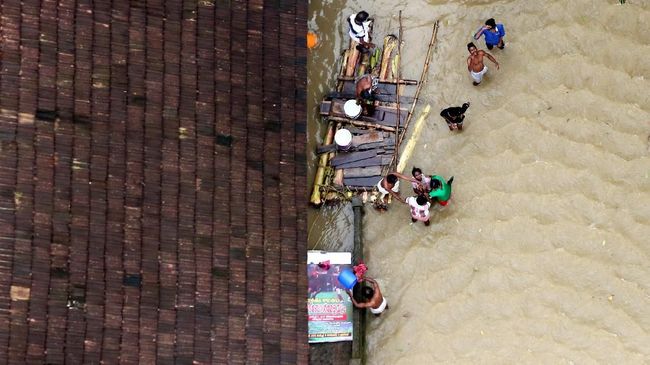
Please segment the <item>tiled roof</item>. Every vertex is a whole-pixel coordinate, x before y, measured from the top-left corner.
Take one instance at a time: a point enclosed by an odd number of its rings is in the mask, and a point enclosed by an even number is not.
[[[0,145],[0,364],[47,363],[159,363],[307,363],[308,351],[306,336],[306,179],[305,175],[306,1],[135,0],[117,1],[67,0],[1,0]]]

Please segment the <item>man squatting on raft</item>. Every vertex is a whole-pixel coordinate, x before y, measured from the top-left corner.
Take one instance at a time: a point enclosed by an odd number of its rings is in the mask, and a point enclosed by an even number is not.
[[[387,301],[383,296],[380,289],[378,283],[374,279],[370,278],[365,278],[361,280],[361,282],[366,281],[371,283],[372,287],[366,286],[365,285],[361,287],[361,293],[366,302],[357,302],[354,298],[352,291],[348,289],[347,292],[351,299],[355,307],[360,308],[368,308],[375,316],[379,316],[384,310],[388,309]]]
[[[360,11],[359,13],[353,14],[347,19],[349,26],[349,35],[353,41],[360,43],[356,48],[361,52],[367,52],[369,48],[375,47],[374,43],[370,43],[370,34],[369,36],[371,22],[373,20],[369,19],[369,14],[365,11]]]
[[[463,129],[464,114],[469,107],[471,103],[467,102],[460,107],[450,107],[445,109],[441,111],[440,116],[444,118],[448,125],[450,131]]]
[[[499,64],[493,56],[486,52],[482,50],[478,50],[474,44],[470,42],[467,44],[467,48],[470,54],[470,55],[467,59],[467,66],[471,76],[473,79],[473,85],[476,86],[480,84],[484,75],[488,70],[487,66],[484,65],[483,58],[486,57],[492,62],[496,65],[497,70],[499,70]]]
[[[370,116],[374,114],[374,109],[375,95],[379,93],[377,90],[378,79],[370,74],[361,75],[357,80],[355,89],[357,104],[362,106],[363,111],[363,115],[367,115]]]

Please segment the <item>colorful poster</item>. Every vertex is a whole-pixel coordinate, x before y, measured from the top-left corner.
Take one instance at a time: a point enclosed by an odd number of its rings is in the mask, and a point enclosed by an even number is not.
[[[308,331],[309,343],[352,341],[352,320],[353,306],[351,300],[338,280],[338,275],[343,268],[351,266],[351,252],[336,252],[308,251],[307,274],[309,279],[308,300]]]

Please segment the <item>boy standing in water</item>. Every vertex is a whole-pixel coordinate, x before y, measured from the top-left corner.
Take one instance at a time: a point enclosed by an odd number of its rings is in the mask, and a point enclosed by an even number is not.
[[[430,177],[424,175],[421,169],[417,167],[413,167],[412,172],[413,177],[416,181],[412,183],[412,187],[415,194],[420,195],[424,194],[424,195],[428,194],[430,186]]]
[[[462,105],[462,107],[450,107],[445,109],[441,111],[440,115],[444,118],[448,125],[450,131],[457,130],[462,131],[462,125],[464,118],[464,114],[471,104],[468,102]]]
[[[505,45],[503,38],[505,35],[505,31],[504,26],[500,22],[498,25],[492,17],[485,22],[485,26],[480,29],[474,36],[474,40],[478,40],[483,34],[485,38],[486,47],[491,51],[495,45],[500,49],[504,49]]]
[[[478,86],[481,82],[483,77],[488,70],[487,66],[484,65],[483,58],[486,57],[492,62],[496,65],[497,70],[499,70],[499,64],[493,56],[486,52],[482,50],[478,50],[474,44],[470,42],[467,46],[470,55],[467,59],[467,66],[471,76],[473,79],[473,85]]]
[[[407,197],[406,201],[410,208],[413,223],[420,221],[424,222],[425,227],[430,225],[430,214],[429,210],[431,205],[426,196],[422,195]]]
[[[443,177],[438,175],[431,176],[431,184],[430,182],[431,190],[429,193],[429,197],[433,203],[438,202],[440,205],[445,206],[447,205],[450,199],[452,190],[451,187],[454,179],[453,175],[448,181],[445,181]]]

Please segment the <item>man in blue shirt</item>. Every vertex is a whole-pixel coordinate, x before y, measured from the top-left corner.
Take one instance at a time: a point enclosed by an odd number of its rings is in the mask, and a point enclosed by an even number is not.
[[[474,35],[474,39],[477,40],[484,34],[486,45],[489,50],[492,50],[495,45],[500,49],[504,49],[505,45],[503,38],[505,35],[505,31],[504,27],[502,23],[497,24],[493,18],[491,18],[486,21],[484,26]]]

